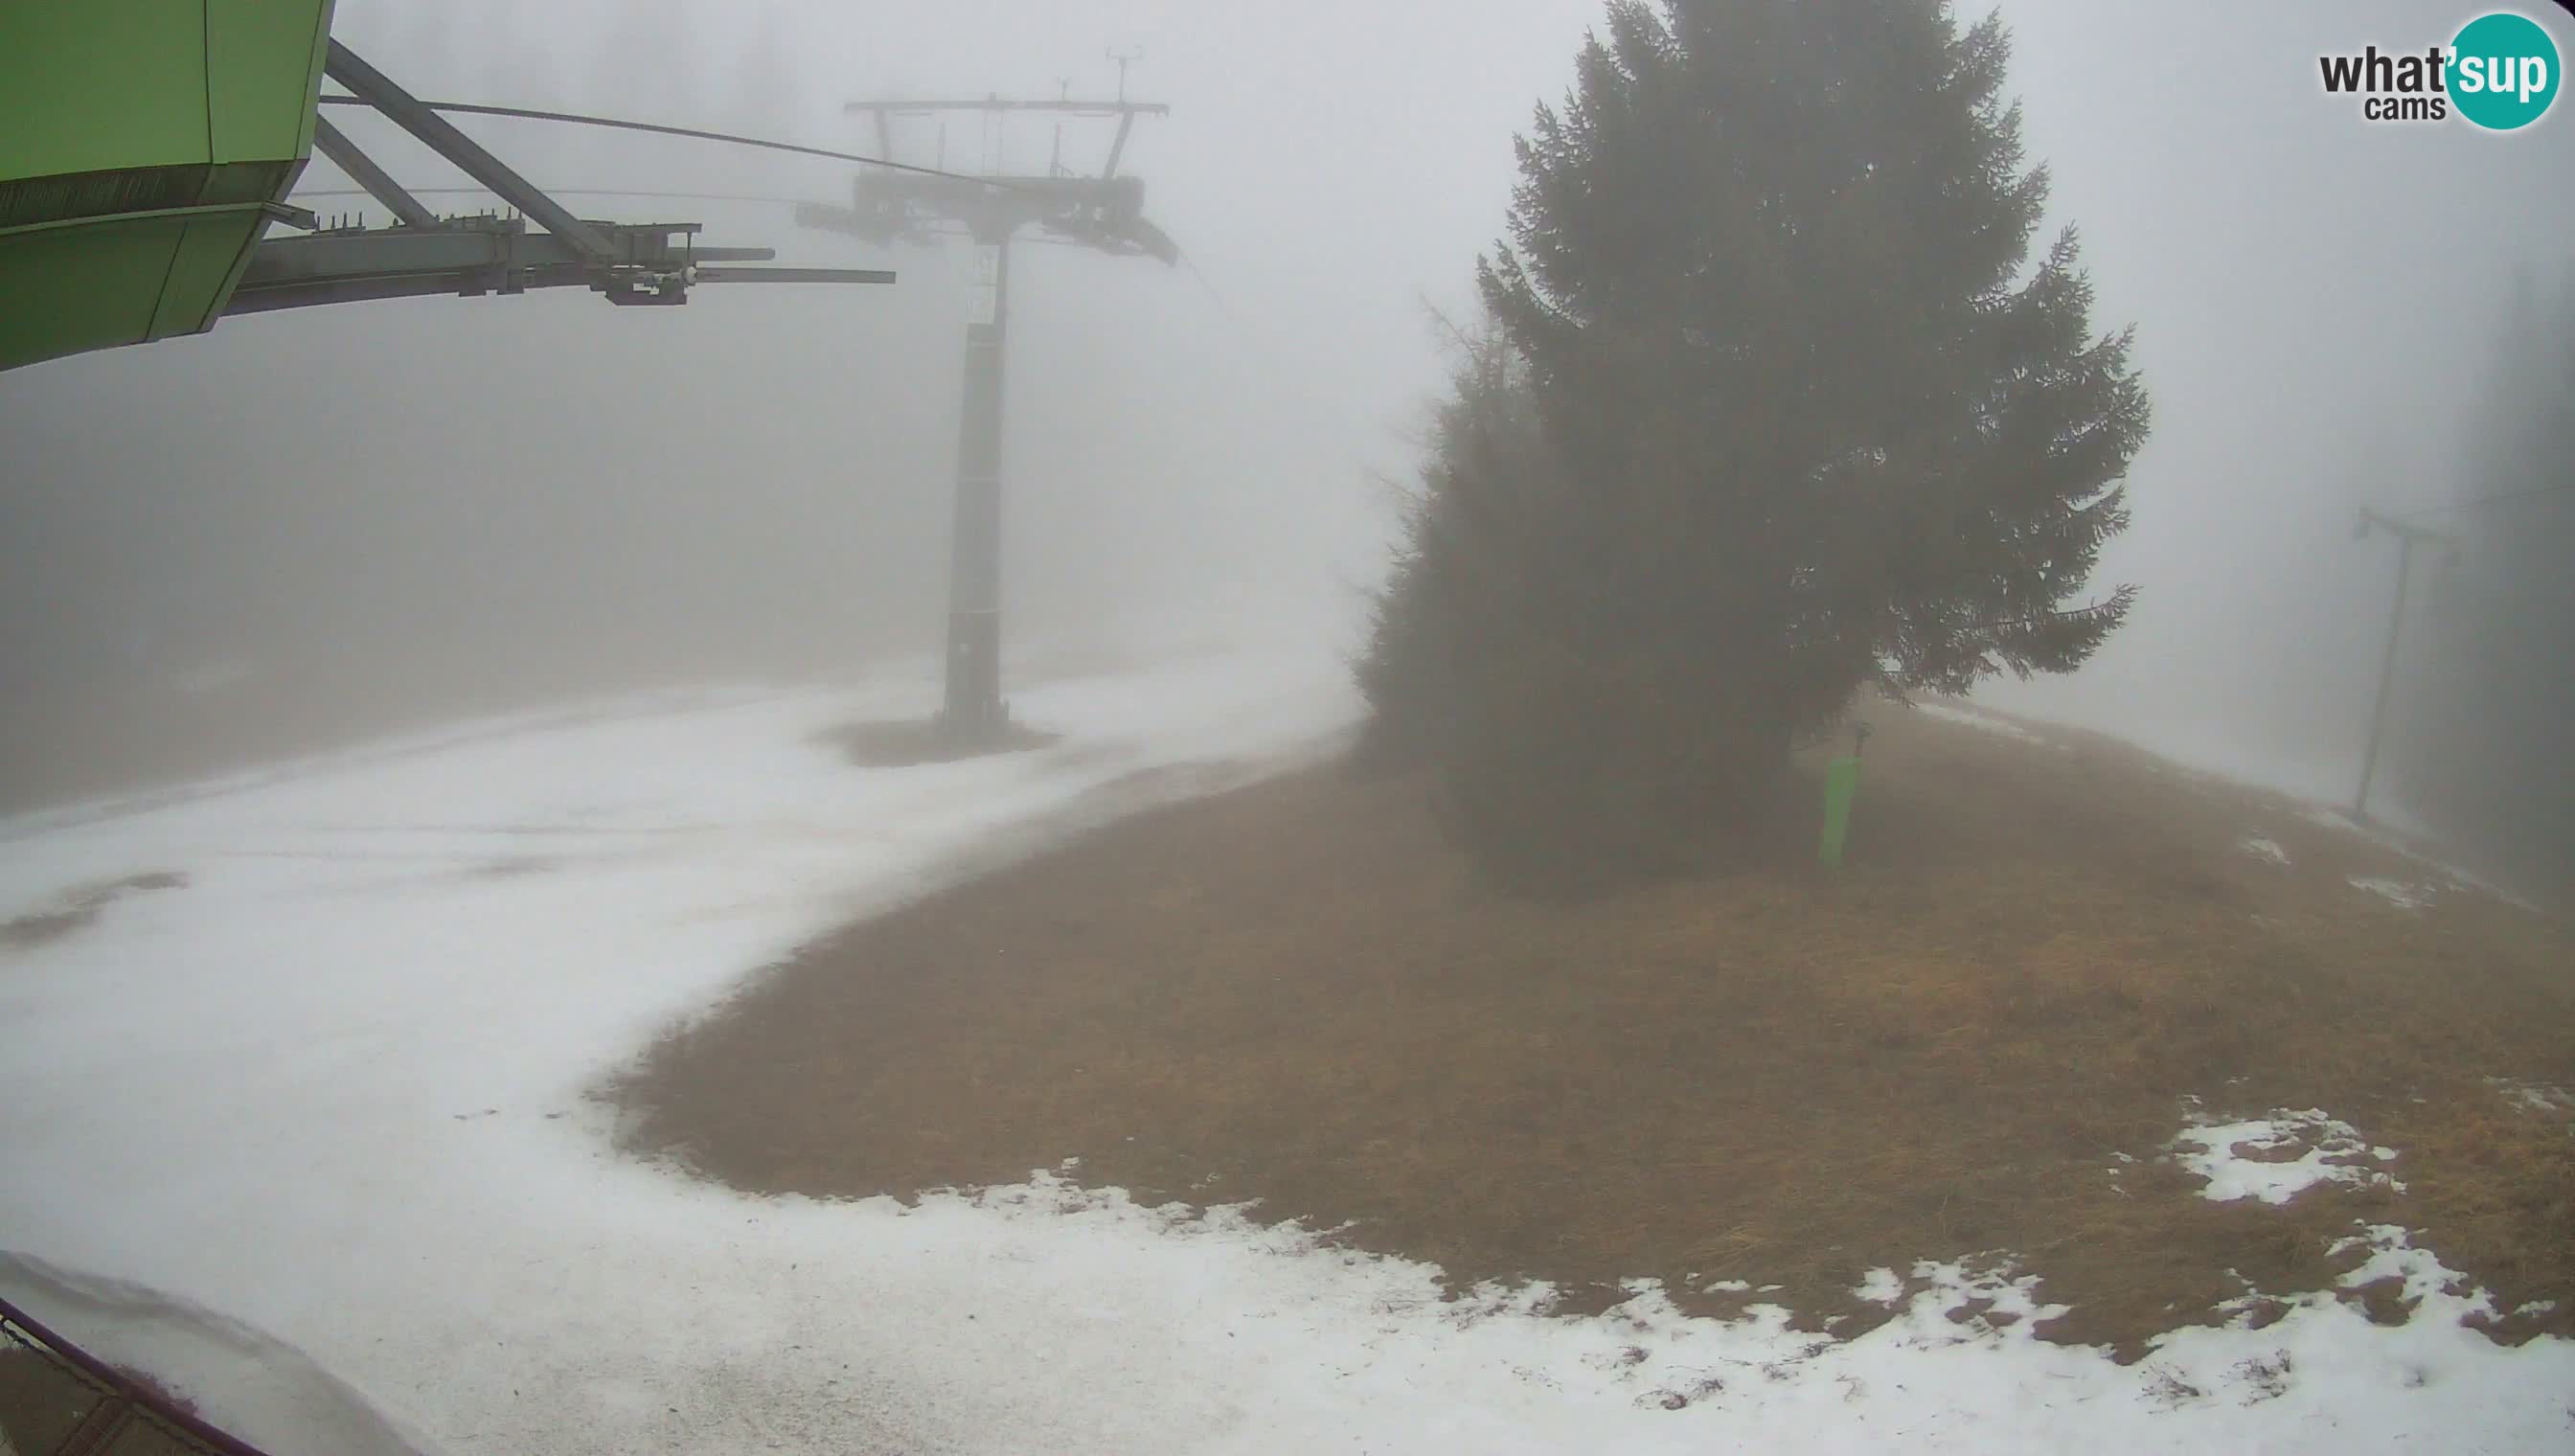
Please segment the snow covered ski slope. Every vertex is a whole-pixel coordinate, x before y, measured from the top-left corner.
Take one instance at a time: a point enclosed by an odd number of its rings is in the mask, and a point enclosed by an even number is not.
[[[193,1302],[308,1356],[423,1449],[457,1453],[700,1451],[1075,1452],[1849,1450],[1863,1443],[1952,1450],[2566,1449],[2575,1360],[2557,1343],[2503,1351],[2445,1318],[2437,1271],[2390,1233],[2376,1259],[2425,1282],[2425,1311],[2397,1330],[2320,1299],[2263,1330],[2191,1330],[2136,1367],[1944,1311],[1978,1294],[2026,1314],[2032,1297],[2003,1273],[1934,1268],[1897,1320],[1844,1346],[1791,1332],[1774,1310],[1732,1324],[1683,1319],[1652,1289],[1594,1319],[1543,1318],[1527,1293],[1445,1303],[1426,1267],[1346,1254],[1227,1212],[1183,1220],[1034,1171],[1026,1185],[901,1205],[752,1198],[619,1155],[593,1088],[675,1020],[701,1012],[807,937],[992,856],[1149,797],[1211,786],[1323,744],[1354,716],[1334,656],[1204,655],[1024,692],[1020,714],[1064,738],[1031,753],[899,769],[855,769],[815,736],[833,725],[905,713],[927,697],[916,677],[861,691],[705,692],[476,727],[132,804],[0,823],[0,920],[32,925],[0,954],[0,1247]],[[263,1393],[236,1346],[195,1344],[174,1326],[101,1330],[279,1456],[311,1448],[310,1403]]]

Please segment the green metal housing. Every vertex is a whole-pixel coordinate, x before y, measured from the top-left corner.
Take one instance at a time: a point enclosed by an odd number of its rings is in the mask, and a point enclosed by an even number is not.
[[[75,353],[202,332],[218,319],[270,221],[279,215],[309,156],[333,0],[41,0],[0,10],[0,370]]]

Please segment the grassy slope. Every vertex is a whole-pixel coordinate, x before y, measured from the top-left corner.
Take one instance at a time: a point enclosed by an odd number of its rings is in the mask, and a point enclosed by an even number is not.
[[[2496,1291],[2502,1309],[2554,1297],[2556,1312],[2508,1320],[2505,1336],[2575,1331],[2575,1145],[2563,1118],[2516,1107],[2489,1076],[2575,1087],[2575,940],[2561,924],[2461,888],[2410,911],[2349,883],[2352,875],[2439,882],[2438,873],[2278,799],[2184,773],[2112,740],[2052,729],[2037,745],[1891,709],[1878,713],[1849,870],[1836,879],[1799,867],[1668,882],[1569,907],[1507,899],[1478,888],[1428,819],[1421,784],[1312,771],[1151,815],[816,943],[718,1017],[660,1046],[622,1091],[642,1113],[635,1137],[741,1186],[850,1196],[1014,1179],[1079,1155],[1083,1179],[1202,1202],[1261,1197],[1266,1214],[1339,1226],[1354,1245],[1437,1261],[1456,1279],[1546,1277],[1580,1290],[1630,1276],[1741,1278],[1847,1335],[1870,1317],[1847,1293],[1865,1269],[2008,1250],[2072,1311],[2046,1332],[2130,1349],[2253,1285],[2272,1295],[2328,1286],[2353,1261],[2326,1252],[2358,1220],[2399,1223]],[[2161,1152],[2190,1095],[2218,1114],[2319,1106],[2395,1148],[2406,1191],[2318,1188],[2284,1208],[2211,1204]],[[2240,847],[2254,833],[2287,850],[2284,867]]]

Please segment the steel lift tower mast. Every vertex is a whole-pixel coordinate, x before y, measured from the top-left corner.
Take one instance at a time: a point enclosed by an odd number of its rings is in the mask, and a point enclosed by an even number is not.
[[[1054,160],[1044,175],[987,174],[969,179],[907,173],[864,173],[855,180],[852,208],[802,205],[798,223],[889,244],[963,232],[974,248],[956,483],[942,733],[961,746],[992,746],[1005,739],[1011,726],[1000,678],[1002,451],[1006,342],[1012,239],[1033,226],[1062,241],[1117,255],[1143,255],[1174,263],[1179,252],[1169,237],[1143,216],[1143,182],[1117,170],[1138,116],[1167,116],[1168,106],[1126,100],[1123,79],[1117,100],[856,101],[846,110],[873,116],[881,155],[891,155],[893,118],[971,113],[993,122],[1015,113],[1116,119],[1117,129],[1106,163],[1097,177],[1064,169],[1059,123]]]
[[[2358,822],[2371,823],[2367,803],[2380,747],[2392,680],[2395,672],[2415,549],[2419,546],[2446,548],[2455,562],[2457,546],[2449,535],[2363,508],[2353,538],[2362,541],[2378,530],[2394,535],[2400,542],[2397,579],[2382,662],[2352,815]]]

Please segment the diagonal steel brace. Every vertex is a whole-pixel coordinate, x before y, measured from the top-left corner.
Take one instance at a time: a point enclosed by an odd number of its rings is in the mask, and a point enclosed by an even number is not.
[[[582,221],[334,38],[329,41],[325,73],[550,233],[599,266],[615,266],[622,261],[609,236]]]
[[[394,213],[402,224],[418,228],[437,227],[439,219],[370,158],[326,118],[316,114],[314,144],[338,168]]]

